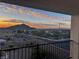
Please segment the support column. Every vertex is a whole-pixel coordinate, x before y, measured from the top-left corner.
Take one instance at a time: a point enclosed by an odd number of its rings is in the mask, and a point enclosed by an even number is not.
[[[74,15],[76,16],[72,16],[71,21],[71,38],[72,42],[70,44],[70,57],[73,57],[70,59],[79,59],[79,15]]]

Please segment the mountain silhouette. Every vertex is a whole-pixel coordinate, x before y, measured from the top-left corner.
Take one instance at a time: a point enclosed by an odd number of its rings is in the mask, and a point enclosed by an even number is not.
[[[35,29],[27,25],[23,24],[18,24],[20,25],[16,25],[14,26],[8,27],[8,29],[12,29],[21,30],[26,30]]]

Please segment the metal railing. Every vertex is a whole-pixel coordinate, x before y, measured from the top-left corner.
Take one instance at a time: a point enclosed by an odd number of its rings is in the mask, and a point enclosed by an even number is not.
[[[33,44],[22,47],[12,48],[1,49],[0,52],[0,59],[71,59],[69,57],[70,53],[69,50],[62,48],[62,44],[61,42],[60,45],[55,44],[57,45],[54,44],[58,42],[54,42],[55,43],[40,44]],[[68,42],[69,42],[69,41],[68,40]],[[58,43],[58,44],[59,44],[59,43]]]

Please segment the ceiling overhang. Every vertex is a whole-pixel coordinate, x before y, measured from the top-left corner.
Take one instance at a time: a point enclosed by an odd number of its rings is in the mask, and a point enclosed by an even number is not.
[[[61,13],[72,15],[78,15],[79,13],[79,0],[0,0],[2,2],[4,2],[17,5],[21,5],[22,6],[35,8],[49,11]]]

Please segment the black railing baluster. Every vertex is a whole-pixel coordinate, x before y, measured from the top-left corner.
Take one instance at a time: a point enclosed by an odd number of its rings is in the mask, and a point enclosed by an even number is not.
[[[15,59],[15,52],[16,50],[14,48],[13,53],[13,59]]]
[[[21,50],[21,59],[23,59],[23,47]]]
[[[27,54],[26,49],[25,47],[24,49],[25,53],[24,51],[25,57],[25,59],[26,59],[26,52]]]
[[[9,55],[8,59],[11,59],[11,51],[8,51],[8,57]]]
[[[5,59],[7,58],[6,51],[2,51],[4,52],[4,55]]]
[[[27,58],[30,59],[29,53],[30,55],[29,51],[30,53],[30,48],[27,48]]]
[[[19,48],[17,52],[18,53],[17,58],[20,59],[19,56]]]
[[[2,53],[2,51],[0,51],[0,59],[1,59]]]

